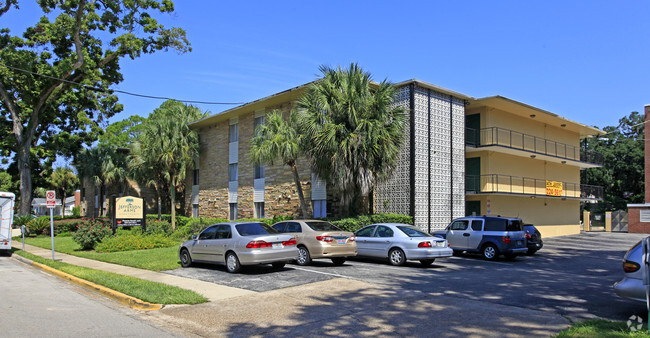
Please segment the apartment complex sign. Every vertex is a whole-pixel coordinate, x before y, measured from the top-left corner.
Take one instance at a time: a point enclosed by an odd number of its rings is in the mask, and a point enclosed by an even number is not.
[[[546,195],[549,196],[562,196],[563,192],[563,182],[551,181],[546,180]]]
[[[124,197],[118,198],[115,201],[115,225],[124,227],[139,226],[144,226],[144,206],[143,199],[131,196]]]

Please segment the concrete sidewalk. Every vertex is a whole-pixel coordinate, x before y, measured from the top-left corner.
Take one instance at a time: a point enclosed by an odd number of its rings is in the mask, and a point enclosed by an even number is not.
[[[96,269],[134,277],[150,281],[158,282],[174,286],[193,291],[206,297],[210,302],[245,295],[254,294],[257,292],[230,287],[188,278],[176,276],[164,273],[135,268],[126,266],[98,261],[55,252],[55,260],[74,265]],[[38,256],[48,259],[52,259],[52,253],[50,249],[45,249],[25,244],[25,251]],[[22,250],[22,242],[16,241],[12,241],[12,247]]]

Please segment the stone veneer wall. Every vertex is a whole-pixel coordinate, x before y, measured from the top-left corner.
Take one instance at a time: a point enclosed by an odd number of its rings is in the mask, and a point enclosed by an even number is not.
[[[201,141],[201,149],[199,161],[199,217],[229,218],[228,189],[228,149],[229,123],[227,119],[212,126],[198,129]],[[301,217],[300,201],[296,191],[292,173],[288,166],[280,162],[275,162],[273,166],[266,165],[265,170],[265,216],[269,218],[276,216],[288,216]],[[254,118],[255,112],[251,110],[238,115],[239,133],[238,192],[238,219],[254,217],[253,187],[254,179],[254,166],[249,158],[250,142],[254,132]],[[311,205],[311,172],[308,161],[304,159],[299,159],[296,166],[301,180],[304,196],[308,210],[308,216],[312,216]],[[192,177],[188,177],[186,187],[186,215],[191,216],[192,212],[191,197]],[[292,105],[288,102],[277,106],[267,107],[267,113],[275,109],[281,110],[287,118]]]

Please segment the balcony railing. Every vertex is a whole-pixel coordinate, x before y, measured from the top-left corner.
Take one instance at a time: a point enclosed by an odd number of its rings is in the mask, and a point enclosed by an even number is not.
[[[466,192],[475,194],[488,193],[497,193],[536,196],[548,196],[546,186],[547,181],[543,179],[494,174],[486,175],[466,175]],[[562,182],[562,189],[558,192],[560,196],[552,195],[555,197],[576,199],[589,200],[602,200],[604,195],[602,186],[595,186],[576,183]]]
[[[479,129],[466,128],[466,145],[475,147],[498,146],[527,151],[529,152],[571,160],[601,165],[603,164],[603,158],[602,154],[596,152],[583,150],[578,147],[510,130],[497,127]]]

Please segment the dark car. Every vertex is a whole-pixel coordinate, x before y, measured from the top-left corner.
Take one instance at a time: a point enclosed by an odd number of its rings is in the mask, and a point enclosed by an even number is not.
[[[526,245],[526,237],[524,232],[523,223],[520,218],[484,216],[469,216],[456,219],[444,230],[434,232],[433,235],[447,239],[454,252],[459,253],[465,251],[479,253],[487,260],[495,260],[500,254],[511,259],[517,255],[526,253],[528,249]]]
[[[533,255],[543,247],[543,242],[541,234],[532,224],[524,224],[524,228],[525,234],[527,240],[527,244],[528,250],[526,254],[529,255]]]

